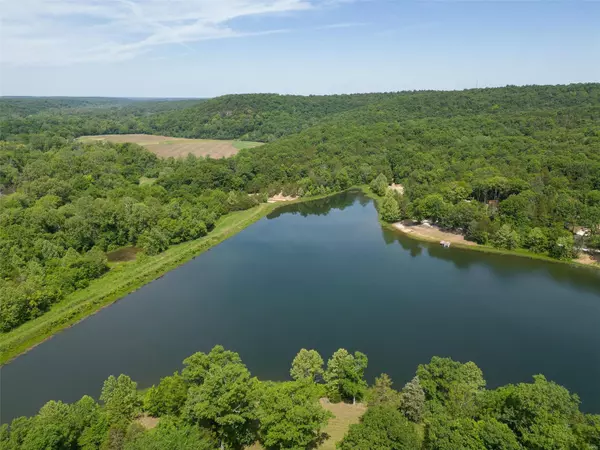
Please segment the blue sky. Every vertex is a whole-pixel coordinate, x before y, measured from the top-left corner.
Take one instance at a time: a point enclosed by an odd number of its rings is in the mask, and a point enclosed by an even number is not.
[[[432,89],[460,89],[472,87],[600,81],[600,1],[409,0],[0,0],[2,13],[0,59],[1,95],[43,95],[169,97],[210,97],[228,93],[259,92],[314,94]]]

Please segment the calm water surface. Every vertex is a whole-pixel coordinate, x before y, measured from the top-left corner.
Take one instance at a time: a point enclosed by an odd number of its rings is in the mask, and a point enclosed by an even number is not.
[[[584,410],[600,414],[600,276],[595,271],[513,257],[490,255],[418,242],[380,228],[373,203],[355,192],[308,204],[287,206],[206,253],[20,357],[1,370],[1,422],[20,415],[32,415],[50,398],[73,402],[85,394],[98,395],[103,381],[111,374],[127,373],[144,388],[179,369],[184,358],[197,351],[209,351],[216,343],[238,352],[253,373],[263,379],[287,379],[290,362],[300,348],[317,348],[326,359],[339,347],[366,352],[369,358],[368,379],[386,371],[400,387],[413,376],[417,365],[428,362],[433,355],[448,356],[461,361],[472,360],[481,367],[490,386],[530,380],[533,374],[541,373],[581,395]]]

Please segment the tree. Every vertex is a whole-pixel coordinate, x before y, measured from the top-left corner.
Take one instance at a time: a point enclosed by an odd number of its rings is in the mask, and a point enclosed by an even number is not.
[[[137,390],[137,383],[133,382],[130,377],[122,374],[117,378],[111,375],[104,383],[100,397],[100,399],[104,404],[109,422],[114,424],[128,422],[137,416],[141,413],[141,400]]]
[[[398,410],[391,406],[382,405],[370,407],[362,418],[360,423],[351,425],[347,434],[338,446],[342,450],[412,450],[420,448],[420,444],[419,439],[414,427]]]
[[[497,397],[497,403],[494,409],[494,414],[498,420],[504,423],[518,436],[521,443],[525,448],[556,450],[567,448],[574,448],[577,438],[571,425],[579,416],[578,410],[579,400],[576,395],[571,395],[567,389],[547,380],[543,375],[536,375],[533,383],[521,383],[517,385],[500,388]]]
[[[440,194],[430,194],[416,202],[415,213],[416,217],[420,220],[425,219],[429,219],[435,223],[442,221],[449,213],[448,205]]]
[[[218,444],[208,431],[202,429],[197,426],[183,423],[180,421],[170,417],[165,417],[160,420],[156,428],[137,435],[124,445],[124,450],[214,450]]]
[[[431,420],[426,430],[425,447],[429,450],[453,450],[457,449],[476,450],[519,450],[523,449],[515,435],[506,425],[494,419],[488,419],[477,422],[470,418],[452,419],[443,416],[439,416]]]
[[[503,224],[494,235],[492,239],[492,242],[495,247],[511,250],[516,249],[520,244],[520,237],[517,231],[513,230],[511,226],[507,224]]]
[[[454,361],[449,358],[444,358],[433,356],[429,364],[418,366],[417,373],[420,383],[426,395],[426,399],[443,404],[448,400],[451,388],[457,384],[465,384],[472,393],[480,392],[484,388],[485,384],[481,370],[472,362],[468,362],[464,364]]]
[[[257,379],[251,377],[250,373],[242,362],[230,362],[220,358],[216,361],[210,361],[208,368],[203,374],[202,384],[191,386],[188,392],[188,396],[182,413],[183,417],[194,423],[206,423],[219,438],[221,450],[228,448],[237,448],[242,445],[251,445],[255,439],[254,421],[256,417],[255,402]],[[219,356],[224,356],[225,352],[219,351]]]
[[[318,401],[318,390],[311,380],[304,378],[299,381],[267,384],[263,387],[258,405],[257,416],[260,424],[259,431],[259,438],[264,447],[283,449],[306,448],[317,443],[322,437],[322,430],[333,415],[321,407]]]
[[[332,401],[347,400],[352,399],[354,405],[357,399],[361,399],[366,391],[367,385],[364,379],[364,372],[367,366],[368,362],[367,356],[358,351],[351,355],[344,349],[340,349],[332,355],[328,362],[324,378],[329,396]]]
[[[400,411],[411,421],[415,423],[419,423],[421,422],[425,405],[425,393],[420,383],[418,376],[415,376],[412,380],[405,385],[401,392],[401,398]]]
[[[198,352],[185,359],[183,362],[185,367],[182,371],[182,378],[189,383],[196,384],[202,384],[209,370],[214,367],[223,367],[229,364],[241,364],[242,362],[238,353],[226,350],[222,345],[217,345],[207,354]]]
[[[399,220],[401,215],[399,205],[395,195],[390,189],[385,194],[384,198],[381,202],[380,213],[383,220],[390,223],[395,222]]]
[[[392,388],[393,384],[391,378],[386,374],[384,373],[375,379],[375,383],[373,387],[370,388],[367,394],[367,402],[369,406],[388,405],[396,407],[399,407],[401,402],[400,395],[397,391]]]
[[[290,374],[294,380],[310,379],[310,380],[314,381],[319,377],[323,375],[323,365],[324,363],[322,358],[316,350],[311,350],[301,349],[294,359],[291,366]]]
[[[524,246],[534,252],[539,253],[543,253],[547,251],[548,247],[548,240],[545,234],[541,228],[537,227],[531,230],[527,236],[525,240]]]
[[[156,255],[166,250],[169,246],[169,238],[167,234],[161,228],[155,227],[145,231],[140,235],[138,243],[144,250],[148,255]]]
[[[383,173],[380,173],[370,184],[372,191],[381,197],[385,195],[388,189],[388,181],[386,177]]]
[[[576,252],[574,248],[574,242],[572,234],[571,236],[562,236],[558,238],[555,242],[550,248],[550,255],[555,258],[560,259],[566,260],[574,258],[576,256]]]
[[[169,376],[162,378],[157,386],[152,386],[146,393],[144,397],[144,409],[153,416],[158,417],[165,415],[178,415],[186,400],[188,387],[184,379],[175,371],[174,376]]]

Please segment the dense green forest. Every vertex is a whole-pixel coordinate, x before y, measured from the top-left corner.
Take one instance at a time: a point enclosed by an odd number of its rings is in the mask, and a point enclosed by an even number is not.
[[[428,220],[443,228],[463,233],[470,240],[508,250],[521,248],[567,261],[577,256],[581,248],[600,249],[600,84],[577,84],[565,86],[532,86],[445,92],[436,91],[306,97],[263,94],[225,96],[209,100],[143,101],[104,99],[0,99],[0,256],[0,330],[6,332],[42,314],[53,304],[108,271],[106,251],[134,245],[148,254],[157,254],[171,245],[205,236],[220,216],[256,205],[275,192],[305,196],[333,193],[355,185],[369,185],[380,196],[379,207],[382,218],[390,223],[402,219]],[[274,141],[259,148],[247,149],[227,160],[195,158],[161,160],[137,145],[125,144],[84,144],[72,138],[82,135],[133,132],[157,133],[188,137],[233,138]],[[403,184],[406,193],[400,197],[386,188],[392,182]]]
[[[428,364],[419,365],[414,378],[400,390],[395,390],[389,376],[382,374],[370,388],[363,375],[369,361],[365,354],[340,349],[333,354],[325,366],[322,357],[314,350],[302,349],[293,360],[290,372],[293,381],[278,382],[260,381],[251,374],[237,353],[216,346],[208,353],[197,353],[184,360],[182,370],[164,378],[143,393],[127,375],[111,376],[104,382],[98,403],[88,395],[72,405],[50,400],[33,418],[22,417],[0,428],[0,442],[6,450],[133,449],[242,449],[258,441],[264,449],[311,449],[327,438],[325,429],[333,414],[322,406],[319,399],[331,402],[364,402],[368,408],[358,424],[352,425],[337,447],[342,450],[520,450],[592,450],[600,448],[600,416],[580,413],[578,397],[541,375],[533,376],[533,382],[488,389],[481,370],[472,362],[462,363],[434,356]],[[148,416],[160,418],[156,427],[148,430],[138,418]]]

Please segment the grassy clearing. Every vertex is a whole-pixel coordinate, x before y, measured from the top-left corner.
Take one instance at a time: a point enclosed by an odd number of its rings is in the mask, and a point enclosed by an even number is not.
[[[365,412],[367,408],[365,404],[357,404],[355,405],[343,403],[334,404],[325,399],[321,399],[321,405],[327,410],[333,413],[335,417],[330,419],[324,431],[329,436],[324,442],[317,447],[318,450],[335,450],[337,443],[341,441],[347,432],[351,424],[355,424],[359,422],[360,418]],[[246,450],[263,450],[263,447],[257,443]]]
[[[254,148],[259,146],[264,145],[264,144],[260,142],[242,141],[233,141],[232,144],[236,149],[240,150],[250,148]]]
[[[191,139],[162,136],[139,134],[126,134],[122,135],[109,135],[83,136],[78,139],[83,142],[93,142],[104,141],[116,143],[122,143],[129,142],[144,146],[150,151],[160,157],[166,158],[170,157],[179,158],[183,158],[190,154],[197,156],[209,156],[213,158],[220,158],[233,156],[241,149],[257,147],[264,144],[257,142],[222,140],[200,139]]]

